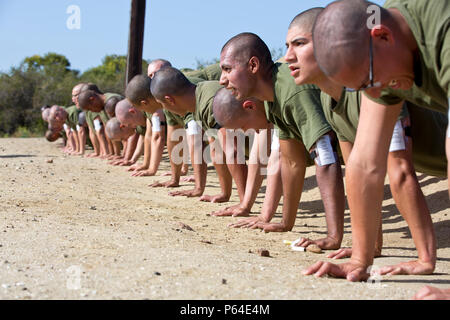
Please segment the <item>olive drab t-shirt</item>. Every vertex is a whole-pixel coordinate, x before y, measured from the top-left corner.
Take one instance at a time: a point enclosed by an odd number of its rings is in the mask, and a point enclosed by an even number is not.
[[[208,81],[216,80],[219,81],[221,76],[222,71],[219,63],[215,63],[217,64],[214,64],[198,70],[186,72],[186,76],[189,78],[190,77],[199,78]]]
[[[411,123],[411,133],[413,148],[412,154],[415,170],[432,176],[447,177],[447,159],[445,150],[446,136],[446,131],[448,124],[448,119],[446,115],[439,112],[419,107],[408,102],[406,104],[409,112]]]
[[[344,88],[342,91],[340,100],[336,102],[330,95],[322,91],[321,94],[321,101],[325,117],[327,121],[335,132],[339,141],[344,141],[354,143],[359,121],[361,102],[361,92],[347,92]],[[404,106],[399,116],[400,121],[408,116],[408,109]]]
[[[413,92],[402,92],[403,90],[386,89],[380,99],[373,99],[374,101],[388,105],[396,104],[400,102],[404,99],[423,107],[431,108],[442,113],[447,113],[450,91],[450,1],[397,0],[388,0],[384,5],[385,8],[393,8],[398,9],[401,14],[405,19],[415,38],[418,46],[418,56],[415,60],[414,71],[415,75]],[[435,103],[421,103],[422,98],[427,101],[431,99]]]
[[[447,174],[447,163],[445,151],[445,133],[448,121],[446,116],[442,113],[415,106],[410,103],[406,103],[403,108],[401,113],[398,119],[403,119],[409,115],[411,124],[410,131],[413,148],[412,152],[413,162],[416,171],[435,176],[445,177]],[[337,102],[330,96],[322,91],[321,98],[325,116],[328,121],[336,133],[339,140],[354,143],[359,119],[360,105],[360,92],[347,92],[343,90],[340,100]]]
[[[136,132],[142,136],[145,136],[146,132],[146,126],[137,126],[135,130]]]
[[[86,121],[88,125],[91,130],[95,131],[94,122],[94,120],[98,117],[100,117],[100,113],[90,111],[86,111]]]
[[[279,130],[279,138],[283,140],[292,139],[302,141],[308,151],[312,148],[318,139],[328,132],[332,130],[330,125],[326,121],[322,108],[320,98],[320,89],[313,85],[307,85],[297,86],[295,83],[287,64],[276,63],[273,75],[274,93],[274,102],[264,102],[268,120],[274,124]]]
[[[78,117],[81,111],[80,109],[79,109],[74,105],[66,108],[65,107],[67,114],[67,118],[66,122],[68,126],[72,129],[76,130],[76,126],[78,125]]]
[[[198,84],[195,92],[196,100],[196,106],[195,111],[193,115],[195,121],[201,121],[203,130],[206,131],[210,129],[214,129],[217,125],[217,123],[213,115],[213,101],[216,94],[223,86],[217,81],[205,81]]]

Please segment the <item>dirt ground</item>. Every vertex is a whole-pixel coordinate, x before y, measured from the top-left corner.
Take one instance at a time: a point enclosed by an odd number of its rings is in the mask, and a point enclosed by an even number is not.
[[[447,181],[419,174],[419,179],[431,211],[438,242],[438,258],[435,274],[427,276],[399,276],[383,277],[368,283],[350,283],[344,280],[331,278],[318,279],[302,276],[301,271],[318,260],[327,260],[324,254],[319,255],[307,252],[294,252],[282,242],[304,236],[316,238],[324,235],[326,231],[323,207],[313,173],[314,169],[308,169],[306,182],[293,232],[267,234],[254,230],[231,229],[226,226],[237,218],[212,218],[209,213],[230,204],[201,203],[197,199],[171,198],[166,189],[150,189],[148,184],[168,177],[133,178],[123,167],[111,167],[103,160],[64,156],[57,143],[51,144],[42,139],[28,139],[0,139],[0,299],[87,299],[228,300],[381,299],[410,299],[418,289],[427,284],[443,288],[450,287],[450,214]],[[381,266],[415,259],[417,254],[407,226],[398,211],[386,186],[383,214],[384,243],[383,257],[375,259],[375,266]],[[209,169],[206,194],[218,193],[218,180],[213,171]],[[350,217],[346,210],[344,246],[351,246]],[[260,193],[253,211],[258,212],[262,205],[264,194]],[[271,257],[262,257],[254,252],[262,248],[269,250]],[[166,155],[159,172],[170,170]],[[194,231],[181,229],[179,222],[189,225]],[[237,195],[234,189],[231,205],[237,202]],[[183,188],[191,188],[193,183],[184,183]],[[280,219],[281,205],[275,219]]]

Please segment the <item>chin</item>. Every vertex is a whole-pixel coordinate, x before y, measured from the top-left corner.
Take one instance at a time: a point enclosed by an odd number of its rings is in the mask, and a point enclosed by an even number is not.
[[[304,84],[306,83],[303,78],[299,77],[295,77],[297,78],[294,78],[294,83],[295,81],[296,85],[300,85],[299,86]]]

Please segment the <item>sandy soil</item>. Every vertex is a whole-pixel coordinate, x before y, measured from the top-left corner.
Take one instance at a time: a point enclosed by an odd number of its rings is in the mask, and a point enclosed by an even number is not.
[[[435,274],[428,276],[391,276],[372,283],[350,283],[344,280],[330,278],[318,279],[302,276],[300,271],[319,259],[327,260],[324,255],[291,251],[282,240],[295,240],[301,236],[322,237],[326,232],[323,208],[312,169],[308,169],[306,183],[295,226],[292,232],[281,234],[267,234],[254,230],[230,229],[226,226],[237,218],[212,218],[209,213],[227,205],[205,203],[192,199],[169,197],[166,189],[150,189],[147,184],[167,177],[132,178],[124,168],[108,166],[103,160],[64,156],[56,144],[51,144],[42,139],[0,139],[0,299],[251,299],[410,299],[419,288],[427,284],[443,288],[450,288],[450,223],[448,217],[450,212],[446,181],[418,174],[431,211],[438,239],[438,259]],[[380,266],[415,259],[417,254],[407,226],[399,214],[387,187],[383,204],[384,256],[375,260],[375,265]],[[220,188],[213,170],[208,172],[207,194],[216,193]],[[351,246],[350,221],[346,210],[344,246]],[[255,253],[260,247],[269,250],[271,257],[262,257]],[[261,192],[254,208],[255,213],[260,209],[264,196]],[[166,156],[159,172],[170,169]],[[190,225],[194,231],[188,231],[179,227],[180,222]],[[236,203],[237,197],[235,190],[231,203]],[[188,188],[193,185],[189,183],[183,187]]]

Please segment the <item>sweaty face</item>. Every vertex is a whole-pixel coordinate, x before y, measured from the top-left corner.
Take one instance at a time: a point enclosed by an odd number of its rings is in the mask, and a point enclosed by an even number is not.
[[[229,90],[231,90],[232,94],[239,100],[245,99],[250,97],[253,79],[247,67],[247,63],[244,63],[238,59],[233,49],[230,47],[224,50],[221,55],[220,65],[222,70],[222,72],[220,80],[220,84],[224,86]]]
[[[285,57],[286,62],[288,63],[291,70],[291,74],[294,78],[296,84],[298,85],[315,83],[315,79],[318,79],[322,74],[314,56],[314,50],[311,33],[307,33],[297,26],[293,26],[288,31],[286,39],[286,43],[287,51]]]

